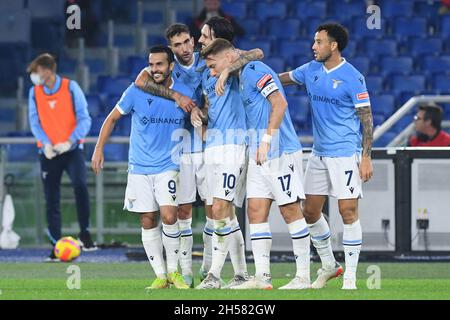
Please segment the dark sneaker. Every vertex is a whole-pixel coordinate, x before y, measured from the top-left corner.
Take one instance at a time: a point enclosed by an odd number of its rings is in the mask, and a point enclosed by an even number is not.
[[[80,233],[79,236],[78,241],[82,250],[85,251],[95,251],[98,249],[95,243],[92,241],[90,233],[87,231]]]
[[[56,257],[53,248],[50,254],[44,261],[47,262],[60,262],[60,260]]]

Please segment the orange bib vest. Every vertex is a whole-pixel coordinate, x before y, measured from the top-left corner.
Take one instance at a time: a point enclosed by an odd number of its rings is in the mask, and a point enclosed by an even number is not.
[[[34,89],[37,111],[41,126],[43,130],[53,145],[68,141],[76,126],[76,118],[73,100],[69,87],[70,80],[66,78],[61,78],[61,84],[59,89],[56,93],[49,95],[45,94],[43,85],[35,86]],[[42,142],[38,141],[38,147],[42,147]]]

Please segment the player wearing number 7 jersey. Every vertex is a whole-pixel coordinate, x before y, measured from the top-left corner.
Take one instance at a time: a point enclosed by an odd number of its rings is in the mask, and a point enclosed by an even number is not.
[[[283,89],[275,72],[262,62],[256,61],[247,64],[239,74],[241,100],[243,100],[250,140],[250,152],[247,177],[247,184],[248,214],[253,253],[255,261],[256,275],[246,282],[232,289],[272,289],[270,270],[270,253],[272,241],[268,217],[272,202],[276,201],[287,224],[292,239],[297,268],[296,277],[281,289],[306,289],[310,287],[309,267],[310,263],[309,249],[310,243],[309,231],[300,207],[300,199],[305,199],[302,183],[302,148],[292,124],[287,108],[287,104]],[[212,73],[221,74],[237,58],[238,53],[230,42],[222,39],[217,39],[201,52]]]
[[[280,79],[283,84],[304,84],[310,97],[313,127],[313,150],[307,166],[305,177],[305,187],[306,197],[304,213],[310,229],[312,241],[322,259],[322,267],[318,272],[318,279],[312,284],[312,288],[322,288],[326,281],[342,273],[342,267],[336,262],[332,252],[329,227],[321,212],[327,195],[338,198],[339,211],[344,221],[343,243],[346,267],[342,289],[356,289],[356,272],[362,241],[362,232],[358,214],[358,198],[362,197],[361,180],[368,181],[371,177],[373,172],[371,160],[372,134],[373,124],[369,97],[363,76],[340,55],[348,43],[348,31],[339,24],[324,24],[317,28],[312,48],[315,56],[315,60],[305,64],[292,71],[281,74]],[[361,138],[360,128],[361,124],[363,133]],[[361,139],[362,141],[362,158],[361,154]]]
[[[177,192],[180,150],[175,147],[179,145],[175,137],[179,133],[175,130],[183,130],[188,115],[172,101],[164,98],[149,94],[137,88],[134,83],[128,87],[115,107],[108,116],[102,127],[92,160],[92,168],[97,174],[103,166],[103,148],[115,124],[122,115],[131,114],[132,122],[130,140],[128,178],[127,186],[125,194],[124,209],[140,214],[140,220],[142,228],[142,242],[150,263],[157,277],[149,289],[158,289],[167,288],[170,283],[181,290],[189,288],[181,274],[177,272],[179,259],[180,239],[181,232],[177,220]],[[171,76],[174,65],[174,56],[170,48],[162,46],[155,46],[150,49],[149,62],[151,75],[154,81],[168,88],[172,88],[186,96],[192,97],[195,92],[180,82],[174,82]],[[162,235],[158,223],[157,214],[159,210],[162,222]],[[167,268],[163,256],[163,246],[166,252]]]

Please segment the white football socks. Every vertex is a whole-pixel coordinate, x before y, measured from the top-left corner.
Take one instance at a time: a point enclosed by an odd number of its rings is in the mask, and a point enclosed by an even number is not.
[[[142,228],[141,233],[142,242],[147,256],[150,263],[157,277],[160,278],[166,279],[166,268],[163,256],[163,248],[161,236],[161,231],[158,225],[158,227],[146,230]]]
[[[228,253],[229,245],[231,238],[230,236],[231,232],[231,222],[229,217],[219,220],[214,220],[214,233],[212,239],[212,263],[210,271],[215,277],[220,278],[221,273],[226,257]]]
[[[207,217],[206,218],[206,223],[204,228],[202,237],[203,237],[204,248],[203,253],[203,259],[201,267],[202,271],[203,270],[209,271],[211,267],[212,261],[212,238],[214,231],[214,220]]]
[[[231,231],[230,238],[231,236],[229,247],[230,258],[232,263],[235,275],[243,275],[247,273],[247,269],[245,253],[245,244],[242,232],[240,228],[239,223],[236,216],[230,221],[231,227]]]
[[[362,231],[361,226],[359,218],[358,220],[351,224],[344,224],[343,239],[343,244],[345,256],[345,269],[344,278],[356,279],[356,274],[358,263],[362,242]]]
[[[288,229],[292,239],[293,247],[293,251],[295,256],[297,271],[295,276],[309,280],[310,280],[310,233],[304,218],[302,218],[288,224]]]
[[[270,277],[270,254],[272,242],[272,235],[268,221],[264,223],[254,224],[249,224],[250,230],[251,242],[255,265],[255,275],[257,278]]]
[[[176,272],[178,269],[179,254],[180,244],[180,232],[178,222],[177,222],[172,225],[167,225],[163,223],[162,226],[163,226],[162,231],[163,231],[162,242],[165,249],[167,262],[167,269],[168,273]]]
[[[326,269],[331,269],[335,267],[336,261],[332,250],[331,241],[331,235],[329,226],[326,220],[322,214],[320,219],[314,223],[308,225],[310,232],[312,242],[317,251],[322,263],[322,266]]]
[[[178,222],[181,234],[180,243],[180,252],[179,259],[181,270],[183,275],[192,275],[192,253],[193,239],[191,226],[192,224],[192,218],[188,219],[182,219],[184,220],[179,219]]]

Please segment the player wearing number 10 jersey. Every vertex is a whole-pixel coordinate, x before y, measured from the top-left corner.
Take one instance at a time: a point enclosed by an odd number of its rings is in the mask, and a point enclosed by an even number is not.
[[[296,277],[289,283],[279,289],[305,289],[310,287],[309,267],[310,263],[309,250],[309,232],[301,211],[299,199],[304,199],[304,193],[302,185],[302,154],[301,145],[292,124],[287,108],[287,104],[283,89],[275,72],[262,62],[257,61],[248,63],[242,70],[240,74],[240,96],[244,103],[247,127],[250,133],[250,153],[247,178],[247,185],[248,213],[253,254],[255,259],[256,275],[246,282],[231,289],[272,289],[270,270],[270,252],[272,240],[268,219],[269,212],[272,202],[276,201],[287,224],[293,243],[294,253],[296,257],[297,271]],[[230,42],[222,39],[217,39],[201,52],[212,73],[220,74],[238,57],[238,53]]]

